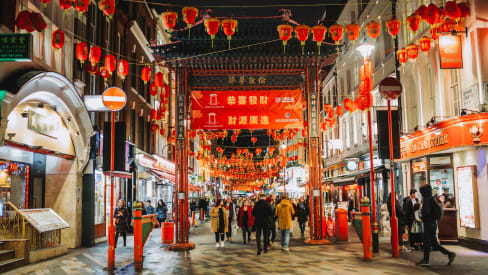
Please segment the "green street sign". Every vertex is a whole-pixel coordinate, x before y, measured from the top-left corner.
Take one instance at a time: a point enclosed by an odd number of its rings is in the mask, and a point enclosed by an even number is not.
[[[9,33],[7,34],[0,34],[0,62],[30,61],[32,61],[32,34],[16,33]]]
[[[7,92],[6,90],[0,90],[0,114],[1,112],[1,103]]]

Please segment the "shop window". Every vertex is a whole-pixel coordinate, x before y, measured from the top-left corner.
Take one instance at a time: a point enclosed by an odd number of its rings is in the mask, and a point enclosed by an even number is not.
[[[455,207],[453,171],[452,164],[452,155],[447,155],[445,156],[431,157],[429,160],[429,182],[432,187],[434,195],[438,195],[446,208],[453,208]]]
[[[23,209],[28,208],[28,199],[26,202],[26,190],[28,190],[29,186],[30,167],[27,165],[22,163],[7,161],[0,161],[0,203],[7,202],[11,202],[16,208]]]

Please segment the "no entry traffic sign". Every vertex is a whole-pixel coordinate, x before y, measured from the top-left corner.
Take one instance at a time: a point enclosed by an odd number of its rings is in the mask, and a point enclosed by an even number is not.
[[[102,99],[103,103],[106,107],[112,111],[118,111],[122,109],[126,104],[127,100],[127,96],[123,90],[117,87],[110,87],[105,90],[102,95]]]
[[[381,81],[379,85],[379,91],[382,97],[388,100],[394,100],[399,97],[402,91],[402,87],[401,83],[398,79],[391,77],[387,77]]]

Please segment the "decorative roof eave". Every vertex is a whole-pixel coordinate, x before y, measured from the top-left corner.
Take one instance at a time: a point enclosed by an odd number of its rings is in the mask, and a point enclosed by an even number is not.
[[[335,53],[327,56],[270,56],[232,57],[198,57],[176,58],[168,58],[158,55],[154,55],[157,62],[163,63],[164,66],[171,67],[186,67],[187,69],[198,70],[276,70],[299,69],[303,69],[307,66],[319,66],[320,68],[331,65],[333,64],[338,56],[339,54]]]

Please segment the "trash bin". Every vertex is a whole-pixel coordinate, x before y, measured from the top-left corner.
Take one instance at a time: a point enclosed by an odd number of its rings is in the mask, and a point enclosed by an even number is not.
[[[344,209],[336,209],[335,212],[335,225],[336,241],[339,242],[348,242],[348,211]]]
[[[165,222],[161,223],[161,243],[164,244],[172,244],[174,240],[174,223],[172,222]]]

